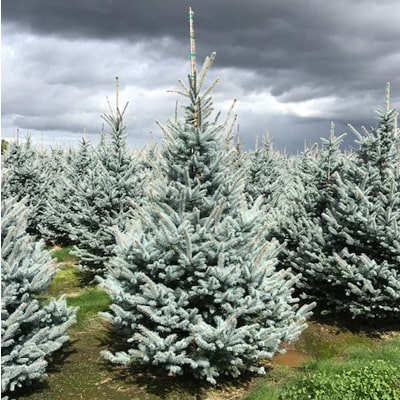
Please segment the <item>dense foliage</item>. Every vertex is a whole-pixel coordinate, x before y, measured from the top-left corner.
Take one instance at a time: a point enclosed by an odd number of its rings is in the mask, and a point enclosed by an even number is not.
[[[365,319],[397,317],[399,313],[399,259],[400,190],[399,165],[399,130],[395,131],[395,110],[379,111],[377,127],[359,133],[352,128],[358,138],[358,148],[351,153],[342,150],[343,135],[336,137],[333,131],[327,139],[323,138],[321,149],[311,148],[296,156],[283,155],[275,149],[269,138],[265,138],[263,146],[255,152],[238,152],[238,147],[225,140],[219,156],[191,153],[196,143],[200,151],[209,152],[212,142],[209,137],[203,144],[189,137],[177,140],[172,136],[182,128],[171,124],[166,134],[169,139],[159,148],[145,149],[140,153],[129,150],[125,125],[121,113],[105,116],[111,129],[108,135],[97,148],[84,139],[78,149],[40,149],[33,145],[30,137],[10,143],[2,158],[2,197],[7,198],[26,199],[29,210],[27,231],[37,239],[42,238],[48,243],[66,245],[75,244],[82,268],[94,276],[98,274],[104,276],[108,260],[114,256],[117,242],[112,231],[116,225],[123,232],[126,222],[139,212],[131,210],[141,206],[145,195],[142,187],[156,187],[160,177],[168,175],[169,181],[176,180],[192,186],[186,200],[193,207],[212,193],[221,181],[211,181],[200,188],[192,185],[195,180],[191,175],[202,163],[207,166],[200,172],[206,181],[217,173],[236,176],[245,186],[237,185],[237,192],[243,191],[249,204],[255,204],[260,195],[265,206],[262,215],[269,220],[264,239],[270,241],[276,238],[286,246],[277,254],[280,270],[290,269],[303,276],[297,285],[299,295],[317,301],[323,310]],[[211,212],[222,193],[202,205],[201,217]],[[155,188],[145,201],[155,205],[159,200]],[[209,117],[203,113],[209,106],[204,97],[199,116],[201,120]],[[217,172],[215,164],[227,165],[227,172]],[[189,182],[184,174],[189,167]],[[222,208],[235,205],[229,201]],[[217,129],[208,134],[219,135]]]
[[[311,374],[300,379],[294,384],[287,387],[280,396],[280,400],[306,400],[310,399],[317,400],[340,400],[344,399],[361,400],[377,399],[382,400],[396,400],[400,398],[400,389],[399,385],[400,375],[400,370],[389,362],[382,360],[375,360],[366,363],[364,366],[357,368],[347,368],[337,373],[333,376],[322,372]]]
[[[344,136],[337,137],[332,133],[329,139],[323,139],[323,147],[319,153],[306,152],[298,162],[298,177],[291,189],[292,196],[283,213],[279,208],[274,210],[277,223],[269,233],[269,237],[278,237],[287,246],[279,256],[281,269],[292,268],[303,275],[298,287],[304,296],[317,301],[322,311],[348,315],[354,318],[367,319],[400,317],[400,210],[399,133],[394,131],[395,110],[380,112],[378,126],[359,135],[359,149],[348,155],[343,154],[339,148]]]
[[[122,113],[117,109],[115,114],[105,115],[104,118],[111,128],[109,134],[96,150],[94,161],[87,157],[83,143],[81,148],[79,162],[80,167],[75,169],[74,179],[75,183],[73,213],[73,222],[70,236],[76,244],[75,255],[79,257],[82,269],[88,272],[93,278],[95,274],[103,275],[107,261],[113,255],[115,240],[111,228],[116,226],[122,229],[128,217],[132,203],[140,204],[141,192],[141,184],[145,176],[139,160],[135,159],[127,147],[127,136]],[[86,175],[78,175],[82,170],[82,164],[86,171]],[[84,164],[87,159],[88,165]]]
[[[112,259],[105,279],[101,279],[101,285],[109,294],[113,303],[106,317],[126,340],[130,348],[124,352],[104,352],[105,357],[114,363],[127,364],[138,362],[158,366],[174,375],[187,373],[215,384],[218,377],[226,375],[237,376],[245,371],[263,373],[264,369],[259,363],[260,358],[270,358],[278,351],[281,343],[294,341],[305,327],[305,320],[310,314],[310,306],[298,307],[298,300],[292,296],[293,288],[298,278],[287,271],[277,272],[275,256],[279,250],[277,243],[263,239],[269,224],[261,198],[249,207],[244,196],[245,179],[236,164],[238,160],[236,147],[232,145],[230,136],[225,134],[225,126],[211,117],[212,102],[206,91],[200,94],[200,81],[189,79],[189,87],[184,86],[184,93],[189,99],[183,120],[169,121],[154,179],[147,191],[147,197],[142,206],[135,209],[130,227],[123,231],[117,231],[116,256]],[[211,59],[207,59],[203,68],[207,69]]]
[[[12,198],[2,201],[2,230],[1,295],[1,366],[2,398],[7,399],[7,395],[18,387],[30,384],[32,380],[37,379],[44,375],[48,362],[47,357],[60,348],[68,339],[67,329],[75,320],[75,309],[67,306],[65,298],[52,299],[49,304],[42,305],[37,297],[46,290],[56,269],[52,264],[51,258],[48,252],[44,250],[42,242],[37,242],[26,232],[27,226],[28,209],[23,202],[18,202]]]
[[[316,146],[297,156],[282,155],[266,137],[262,147],[254,152],[245,152],[233,142],[227,120],[222,125],[213,114],[210,88],[201,94],[202,84],[212,59],[207,59],[202,73],[182,86],[181,93],[188,99],[183,120],[175,119],[164,128],[165,138],[161,146],[134,152],[129,149],[123,114],[119,110],[104,117],[111,130],[96,148],[84,139],[78,149],[38,149],[30,140],[10,142],[2,157],[2,196],[4,200],[4,229],[8,229],[8,212],[18,228],[10,231],[14,238],[5,240],[3,278],[6,286],[4,308],[12,297],[8,289],[22,284],[17,293],[29,292],[27,282],[43,279],[40,290],[45,288],[50,278],[47,260],[36,255],[44,251],[39,238],[50,244],[74,245],[81,268],[98,281],[111,297],[112,304],[106,317],[132,348],[122,353],[104,352],[105,356],[113,362],[126,364],[136,362],[157,365],[173,374],[190,373],[214,383],[220,375],[237,375],[244,371],[262,372],[257,360],[277,353],[281,342],[295,340],[302,330],[312,302],[316,302],[320,311],[373,321],[400,317],[400,139],[395,110],[378,111],[378,125],[360,134],[356,129],[358,148],[349,154],[342,151],[343,135],[323,138],[320,151]],[[18,324],[35,319],[41,312],[53,321],[51,306],[57,308],[65,327],[72,321],[72,313],[60,299],[42,308],[32,294],[25,294],[34,306],[32,310],[24,302],[3,313],[5,322],[22,311],[15,328],[22,344],[26,333]],[[44,373],[45,362],[40,361],[41,370],[13,380],[5,377],[5,390],[12,390],[19,381],[28,381]],[[21,239],[30,250],[16,254]],[[6,211],[22,201],[26,205],[16,212]],[[59,347],[65,339],[56,340],[47,353]],[[19,267],[12,270],[7,251]],[[18,211],[25,222],[15,222]],[[11,339],[4,346],[15,346]],[[23,283],[21,273],[28,277]],[[305,305],[300,307],[299,297]]]

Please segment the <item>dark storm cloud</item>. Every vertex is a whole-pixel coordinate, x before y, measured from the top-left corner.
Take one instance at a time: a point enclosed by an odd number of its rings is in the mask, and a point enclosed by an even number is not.
[[[156,37],[168,35],[175,36],[186,33],[185,28],[182,24],[182,18],[187,12],[186,2],[172,1],[153,1],[89,0],[77,0],[55,2],[50,0],[39,0],[33,2],[29,0],[3,2],[2,8],[3,20],[17,24],[38,33],[45,35],[53,34],[76,38],[89,37],[93,38],[110,39],[122,38],[127,39],[137,39],[137,37]]]
[[[237,0],[224,1],[204,0],[198,2],[182,0],[148,0],[144,1],[102,0],[74,0],[59,2],[48,0],[20,0],[3,2],[3,21],[46,35],[58,35],[63,37],[137,40],[141,38],[158,38],[168,36],[182,43],[187,44],[188,28],[185,23],[189,4],[193,3],[196,20],[196,34],[206,53],[215,50],[219,55],[219,64],[276,72],[298,69],[324,76],[336,73],[345,78],[350,64],[354,65],[349,77],[354,78],[356,71],[363,70],[362,63],[383,54],[399,52],[400,28],[398,22],[400,6],[396,0],[386,1],[380,4],[370,0],[325,2],[318,0],[285,1],[251,0],[246,2]],[[283,87],[277,89],[277,93],[284,91]]]
[[[44,78],[48,84],[60,84],[93,87],[103,91],[106,84],[104,71],[110,71],[109,64],[114,63],[116,69],[128,60],[127,53],[134,57],[140,56],[144,60],[139,69],[147,71],[148,78],[130,71],[124,82],[135,79],[145,80],[149,88],[165,86],[165,74],[174,75],[176,68],[176,58],[188,54],[188,9],[190,4],[195,12],[195,33],[199,61],[212,51],[218,52],[214,68],[222,79],[220,90],[237,89],[239,93],[228,92],[231,98],[236,97],[243,101],[255,93],[269,93],[282,104],[301,104],[299,115],[292,115],[285,109],[282,114],[268,115],[268,119],[277,118],[275,122],[265,121],[274,129],[286,129],[285,134],[280,134],[278,141],[284,138],[295,144],[309,131],[309,137],[323,136],[315,132],[334,118],[343,128],[348,121],[356,125],[373,123],[373,109],[384,104],[385,81],[392,81],[392,104],[400,104],[400,78],[398,66],[400,62],[400,2],[396,0],[381,2],[370,0],[339,0],[332,2],[316,0],[283,1],[261,0],[200,0],[145,0],[141,1],[103,0],[75,0],[65,1],[43,0],[2,1],[3,32],[5,36],[18,31],[53,39],[48,55],[45,48],[41,48],[40,57],[31,68],[34,72],[47,65],[48,72]],[[115,59],[104,61],[99,58],[96,62],[99,68],[93,68],[90,58],[95,56],[84,44],[98,42],[102,47],[110,43],[119,43],[120,53],[109,51]],[[58,41],[66,41],[76,48],[75,62],[69,57],[63,65],[59,60],[66,57],[60,43],[60,51],[55,51]],[[241,124],[253,132],[248,137],[255,135],[256,127],[248,122]],[[319,100],[314,106],[319,108],[311,116],[312,100]],[[255,113],[243,112],[243,119],[252,117]],[[296,124],[299,134],[295,137],[291,125]],[[79,74],[70,66],[79,65]],[[20,101],[17,90],[13,102]],[[31,50],[28,45],[24,51],[37,51],[37,47]],[[136,50],[130,54],[131,46],[136,46]],[[6,102],[4,107],[7,111],[11,106]]]

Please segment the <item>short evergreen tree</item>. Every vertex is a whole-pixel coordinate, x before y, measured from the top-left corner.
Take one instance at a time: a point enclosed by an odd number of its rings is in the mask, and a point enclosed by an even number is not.
[[[262,148],[254,150],[256,151],[250,155],[250,163],[247,174],[247,181],[245,189],[249,196],[250,201],[255,201],[259,196],[263,196],[265,203],[272,207],[278,206],[282,209],[282,202],[284,202],[284,195],[287,187],[288,173],[288,165],[287,158],[280,154],[273,146],[271,138],[266,135],[263,140]]]
[[[69,246],[75,243],[72,237],[77,228],[75,225],[76,221],[75,214],[80,211],[79,205],[81,198],[79,194],[78,186],[95,168],[98,160],[93,147],[85,138],[82,138],[79,148],[75,151],[71,148],[67,154],[64,150],[58,149],[52,149],[52,156],[46,169],[46,173],[49,177],[47,193],[45,206],[43,212],[43,218],[39,227],[41,236],[49,244],[55,244],[63,246]]]
[[[15,140],[8,143],[8,145],[4,148],[4,152],[2,153],[1,162],[1,166],[2,170],[9,168],[14,164],[20,162],[19,160],[21,156],[20,156],[22,152],[22,146],[20,142]],[[7,194],[7,192],[3,193],[3,191],[1,195]],[[2,191],[5,189],[2,186]]]
[[[359,139],[360,149],[355,152],[352,168],[336,201],[323,215],[323,223],[326,227],[324,254],[326,259],[323,264],[318,261],[317,270],[322,266],[327,266],[329,279],[335,295],[330,295],[328,301],[338,310],[350,313],[354,317],[367,319],[382,318],[400,318],[400,181],[399,166],[400,156],[398,151],[399,135],[394,129],[395,110],[388,110],[384,112],[378,112],[379,121],[377,127],[365,132]]]
[[[28,134],[26,140],[21,143],[18,141],[10,143],[6,152],[2,160],[2,190],[1,188],[2,197],[7,198],[16,197],[18,201],[25,197],[31,211],[28,218],[28,225],[27,229],[29,233],[37,237],[41,237],[38,227],[42,220],[43,211],[47,192],[47,177],[42,169],[46,163],[46,157],[45,153],[40,153],[32,143],[31,138]]]
[[[323,215],[338,202],[345,188],[341,177],[348,168],[348,161],[340,151],[340,145],[343,141],[344,135],[336,137],[332,134],[328,139],[322,139],[322,150],[317,154],[313,154],[307,150],[298,164],[298,173],[296,183],[292,189],[289,205],[285,217],[280,219],[280,223],[274,233],[280,240],[285,242],[286,246],[279,256],[280,262],[280,268],[291,268],[295,271],[302,274],[302,278],[298,284],[298,288],[305,292],[309,298],[316,300],[320,303],[326,304],[322,298],[332,298],[332,289],[331,278],[325,265],[315,265],[319,261],[324,262],[327,255],[324,251],[334,251],[334,245],[326,238],[329,233],[328,225],[324,221]]]
[[[40,232],[40,237],[45,240],[47,244],[65,246],[71,245],[70,235],[72,214],[71,203],[73,201],[72,190],[73,186],[71,180],[72,173],[70,164],[67,161],[67,154],[63,148],[52,148],[43,168],[43,173],[47,176],[46,185],[46,195],[43,200],[42,217],[38,227]]]
[[[237,376],[244,371],[264,372],[258,362],[261,357],[271,358],[279,349],[281,342],[294,341],[305,327],[305,319],[310,313],[310,306],[298,307],[292,291],[297,278],[288,271],[276,272],[275,267],[276,255],[279,250],[276,242],[266,242],[263,238],[268,227],[261,198],[249,207],[245,201],[243,173],[238,176],[236,150],[231,141],[224,133],[225,127],[212,117],[212,99],[208,95],[210,89],[200,93],[205,75],[213,58],[207,58],[198,80],[196,75],[189,77],[189,86],[183,85],[183,93],[189,100],[183,121],[169,121],[165,133],[160,162],[155,171],[155,178],[148,188],[147,198],[142,207],[136,208],[131,225],[124,231],[116,231],[117,245],[105,278],[100,280],[101,286],[111,295],[112,307],[104,316],[126,339],[131,349],[121,352],[103,352],[104,356],[115,364],[140,363],[157,366],[173,375],[187,373],[215,384],[219,376]]]
[[[43,243],[34,241],[26,232],[29,211],[22,202],[17,202],[12,198],[2,200],[2,237],[1,288],[1,386],[2,398],[7,399],[16,388],[30,384],[34,380],[44,376],[48,362],[48,356],[58,350],[68,340],[67,329],[74,323],[76,310],[67,306],[64,298],[52,299],[48,305],[42,305],[37,297],[46,290],[53,275],[56,271],[48,252],[43,249]]]
[[[400,311],[400,231],[400,190],[398,145],[399,141],[398,132],[394,132],[394,111],[379,112],[378,127],[365,132],[364,136],[358,133],[360,148],[349,159],[340,153],[339,146],[341,139],[333,136],[325,143],[319,158],[314,180],[318,191],[311,196],[314,200],[297,220],[295,241],[289,242],[285,262],[303,275],[300,286],[309,298],[316,300],[324,310],[362,319],[391,318],[398,318]],[[284,231],[289,232],[289,220]],[[313,204],[313,211],[308,208]]]
[[[89,140],[84,137],[82,137],[79,147],[77,151],[72,153],[72,155],[69,160],[69,163],[72,169],[71,175],[71,179],[73,183],[83,179],[96,165],[97,156],[93,147]]]

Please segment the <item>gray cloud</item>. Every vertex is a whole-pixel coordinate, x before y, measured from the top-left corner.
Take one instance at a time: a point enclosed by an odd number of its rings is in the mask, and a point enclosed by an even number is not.
[[[186,77],[188,66],[188,6],[192,3],[195,13],[197,50],[199,62],[212,51],[217,51],[217,59],[210,78],[221,76],[221,83],[214,93],[216,106],[224,108],[235,97],[239,98],[238,113],[242,141],[251,147],[256,135],[261,135],[266,123],[278,145],[292,150],[302,146],[304,139],[313,140],[328,133],[331,118],[344,128],[347,122],[370,125],[373,121],[375,108],[384,105],[385,81],[392,82],[392,103],[398,106],[400,99],[400,77],[397,70],[400,60],[400,26],[398,22],[400,3],[396,0],[381,2],[370,0],[340,0],[333,2],[306,0],[278,2],[269,0],[229,1],[203,0],[197,4],[181,0],[149,0],[145,2],[116,0],[73,0],[66,2],[18,0],[2,2],[3,32],[3,96],[2,113],[6,131],[19,127],[24,129],[81,132],[84,125],[95,133],[101,125],[100,114],[106,110],[105,95],[113,96],[113,78],[120,75],[121,90],[126,99],[131,101],[130,122],[134,137],[146,138],[150,130],[156,131],[154,119],[164,120],[173,113],[175,96],[166,94],[166,90],[175,87],[177,79]]]

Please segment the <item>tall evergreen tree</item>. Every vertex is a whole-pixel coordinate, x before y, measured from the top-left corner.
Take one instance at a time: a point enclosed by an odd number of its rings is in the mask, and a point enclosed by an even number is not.
[[[285,191],[283,205],[281,202],[270,210],[271,218],[274,222],[267,234],[268,239],[276,238],[285,246],[278,255],[279,263],[279,269],[285,269],[294,268],[297,272],[303,263],[302,257],[306,255],[298,250],[299,242],[303,236],[307,234],[308,230],[309,221],[318,226],[319,224],[318,204],[320,197],[319,189],[317,185],[316,179],[318,168],[319,158],[314,149],[309,148],[305,148],[304,153],[287,162],[286,184],[284,187]],[[297,286],[301,286],[303,281],[299,281]]]
[[[113,303],[105,318],[124,336],[131,347],[128,351],[115,353],[103,352],[104,356],[114,363],[127,364],[136,362],[158,366],[172,374],[188,373],[212,383],[221,375],[237,376],[244,371],[264,372],[258,361],[262,357],[273,357],[282,342],[295,340],[304,328],[310,307],[297,308],[297,299],[292,297],[292,288],[298,278],[287,271],[275,272],[275,255],[280,250],[275,242],[264,242],[263,236],[268,228],[261,199],[250,208],[245,201],[243,173],[239,175],[235,164],[236,150],[231,141],[224,133],[225,127],[212,117],[212,100],[208,94],[213,86],[201,93],[202,84],[214,56],[207,58],[199,77],[194,73],[189,78],[189,87],[183,84],[181,93],[189,99],[183,120],[170,121],[164,130],[165,138],[161,151],[160,163],[155,172],[155,178],[148,188],[147,199],[141,207],[135,210],[131,226],[124,231],[116,231],[117,246],[105,279],[100,279],[101,286],[110,294]]]
[[[68,339],[67,328],[75,322],[76,309],[68,307],[64,298],[52,299],[48,305],[41,305],[37,296],[46,290],[55,271],[54,266],[48,252],[43,249],[43,243],[35,242],[33,238],[26,233],[28,210],[23,203],[11,198],[2,201],[2,232],[1,295],[1,366],[2,398],[7,399],[16,388],[30,384],[32,380],[37,379],[45,375],[49,355],[60,349]]]
[[[102,143],[97,152],[97,161],[82,179],[75,181],[76,189],[76,199],[73,228],[71,239],[77,243],[74,253],[79,257],[82,269],[92,275],[104,273],[105,264],[113,254],[115,239],[110,228],[117,226],[122,229],[124,225],[131,207],[131,202],[139,201],[141,193],[140,175],[137,170],[137,164],[127,147],[127,135],[122,113],[117,109],[116,114],[112,113],[103,117],[110,127],[109,140]]]

